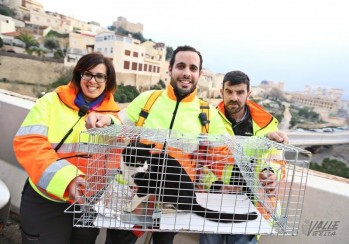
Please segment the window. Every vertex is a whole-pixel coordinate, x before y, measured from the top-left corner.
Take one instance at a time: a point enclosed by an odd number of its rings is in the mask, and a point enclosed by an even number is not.
[[[152,65],[149,65],[149,67],[148,71],[151,72],[152,68]]]
[[[138,71],[142,71],[142,67],[143,69],[142,65],[143,66],[140,62],[138,65]]]
[[[157,73],[160,73],[160,67],[157,67]]]
[[[144,64],[144,71],[147,71],[148,65],[146,64]]]
[[[132,62],[132,70],[137,70],[137,63],[136,62]]]
[[[113,46],[110,51],[111,55],[113,52]]]
[[[129,70],[130,66],[130,62],[128,61],[124,61],[124,68],[125,70]]]
[[[153,66],[153,72],[156,72],[156,66]]]
[[[138,52],[133,52],[133,57],[138,57]]]
[[[131,53],[130,50],[125,50],[125,54],[126,56],[130,56]]]

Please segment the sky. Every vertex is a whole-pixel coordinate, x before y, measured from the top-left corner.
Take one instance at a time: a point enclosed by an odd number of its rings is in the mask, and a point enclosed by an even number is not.
[[[154,0],[125,0],[121,1],[105,0],[100,0],[92,2],[84,0],[62,0],[58,1],[46,0],[35,0],[42,3],[45,10],[59,13],[85,21],[96,21],[104,27],[110,26],[121,15],[131,22],[143,24],[143,37],[158,42],[162,42],[174,49],[181,45],[191,45],[201,52],[203,59],[203,67],[215,73],[226,73],[233,70],[240,70],[246,73],[250,78],[252,85],[257,85],[264,80],[279,82],[285,82],[285,91],[303,91],[306,85],[325,88],[336,88],[344,90],[343,99],[349,100],[349,17],[347,0],[295,0],[291,1],[269,0],[178,0],[174,1]]]

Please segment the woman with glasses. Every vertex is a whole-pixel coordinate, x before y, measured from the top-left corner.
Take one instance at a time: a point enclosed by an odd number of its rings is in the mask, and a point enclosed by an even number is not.
[[[73,203],[83,203],[84,188],[87,183],[84,177],[86,170],[86,159],[78,158],[76,151],[78,145],[80,132],[90,128],[108,126],[115,123],[119,123],[117,116],[118,108],[113,95],[116,89],[116,80],[115,71],[112,63],[109,59],[98,53],[91,53],[82,57],[77,63],[73,71],[72,78],[69,84],[58,87],[54,92],[48,93],[38,100],[23,122],[14,139],[14,151],[18,161],[26,171],[29,177],[23,188],[20,210],[22,237],[22,243],[82,243],[86,244],[95,243],[99,230],[95,228],[81,228],[73,227],[73,214],[63,212]]]

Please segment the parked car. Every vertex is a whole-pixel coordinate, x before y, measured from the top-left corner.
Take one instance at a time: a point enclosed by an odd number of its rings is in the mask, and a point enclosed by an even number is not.
[[[4,227],[5,227],[8,219],[10,208],[11,201],[10,197],[10,193],[5,183],[0,179],[0,232],[1,234]]]

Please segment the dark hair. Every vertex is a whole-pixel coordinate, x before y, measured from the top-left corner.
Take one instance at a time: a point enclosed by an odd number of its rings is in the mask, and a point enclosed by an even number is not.
[[[169,66],[172,68],[175,62],[175,58],[177,53],[181,51],[191,51],[197,53],[199,55],[200,61],[199,71],[201,71],[202,67],[203,60],[200,52],[198,51],[194,48],[190,46],[186,45],[182,46],[180,46],[176,48],[173,52],[172,56],[171,57]]]
[[[107,71],[106,91],[111,93],[113,94],[116,90],[116,76],[114,66],[111,60],[111,59],[108,58],[99,53],[94,52],[85,55],[80,58],[74,68],[73,73],[72,83],[73,83],[75,87],[77,87],[80,92],[81,88],[80,84],[81,78],[81,73],[89,70],[100,64],[105,64]]]
[[[226,73],[223,79],[223,83],[222,86],[224,89],[224,85],[227,81],[229,85],[247,84],[247,91],[251,90],[250,89],[250,80],[248,76],[244,73],[240,71],[232,71],[227,73]]]

